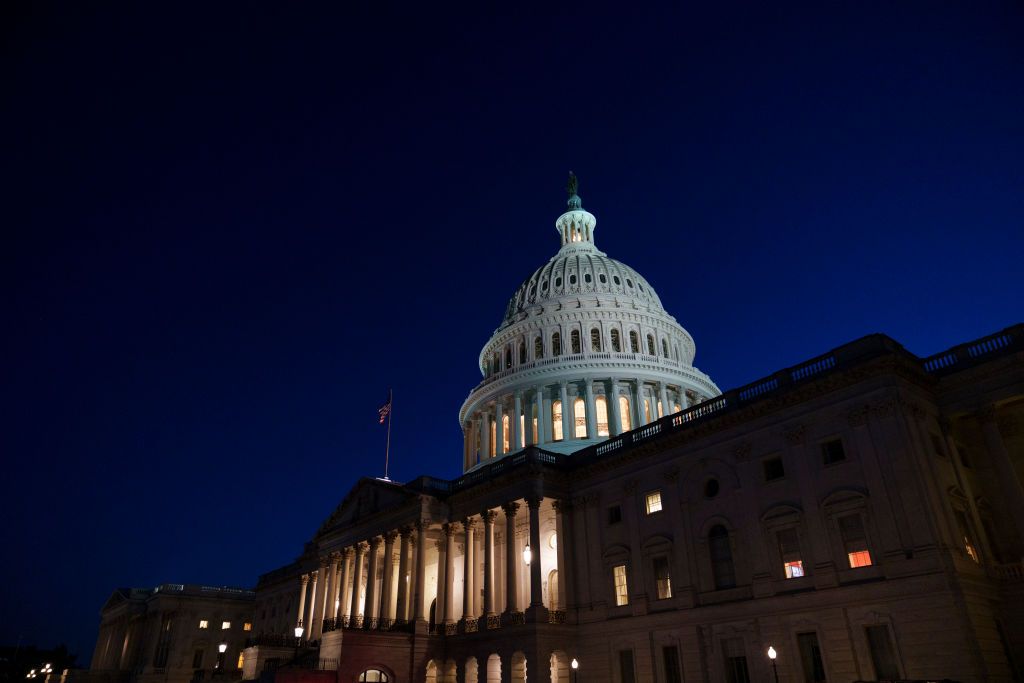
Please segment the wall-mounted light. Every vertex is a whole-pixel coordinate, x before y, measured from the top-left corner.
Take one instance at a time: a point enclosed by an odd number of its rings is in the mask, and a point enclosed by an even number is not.
[[[523,550],[523,560],[525,564],[529,566],[532,561],[532,551],[528,543]]]

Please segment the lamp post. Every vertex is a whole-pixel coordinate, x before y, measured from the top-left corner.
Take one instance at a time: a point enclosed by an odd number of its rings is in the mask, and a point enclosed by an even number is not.
[[[532,549],[528,543],[523,550],[523,559],[524,563],[528,566],[532,563]]]
[[[221,642],[218,646],[218,655],[217,662],[214,669],[222,670],[224,667],[225,654],[228,646],[226,642]]]
[[[579,661],[574,657],[571,661],[571,666],[573,678],[573,683],[576,683],[576,679],[577,673],[579,666]]]
[[[777,651],[771,646],[768,647],[767,654],[772,664],[774,679],[775,683],[779,682],[776,661],[777,655]]]
[[[294,628],[295,642],[295,650],[294,659],[297,660],[298,656],[300,641],[302,635],[304,630],[302,626],[298,626]]]

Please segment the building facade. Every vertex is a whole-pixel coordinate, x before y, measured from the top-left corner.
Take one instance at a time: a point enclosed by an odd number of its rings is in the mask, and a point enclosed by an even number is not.
[[[463,474],[454,481],[425,476],[403,484],[368,477],[358,482],[292,563],[260,576],[242,666],[243,679],[452,683],[588,680],[633,683],[784,681],[795,682],[925,679],[1013,681],[1024,672],[1024,324],[922,359],[884,335],[868,336],[724,394],[694,366],[694,340],[665,310],[647,279],[595,249],[593,216],[584,210],[572,180],[568,210],[558,218],[559,252],[518,288],[479,360],[482,379],[461,408]]]

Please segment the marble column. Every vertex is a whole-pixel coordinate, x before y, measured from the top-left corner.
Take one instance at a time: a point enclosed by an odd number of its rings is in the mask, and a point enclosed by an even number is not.
[[[377,581],[378,559],[381,538],[375,536],[369,540],[369,548],[366,595],[364,613],[365,618],[364,623],[364,627],[369,628],[375,628],[378,611],[378,605],[377,598],[378,590]]]
[[[546,617],[542,619],[536,619],[537,612],[543,610],[543,596],[540,527],[539,509],[543,498],[539,496],[530,496],[527,500],[529,515],[529,541],[531,548],[530,579],[530,610],[534,615],[536,620],[546,621]]]
[[[612,377],[610,383],[610,396],[608,400],[609,404],[610,418],[609,432],[611,436],[616,436],[622,433],[622,422],[621,409],[619,399],[619,392],[620,390],[617,378]]]
[[[644,401],[643,382],[638,378],[634,380],[635,384],[635,397],[633,401],[635,408],[636,419],[633,424],[636,426],[642,426],[647,424],[647,415],[643,403]]]
[[[493,523],[496,516],[496,512],[489,510],[484,510],[481,515],[484,532],[484,616],[487,617],[495,615],[494,604],[494,574],[493,559],[494,555],[493,548]]]
[[[332,611],[332,615],[335,619],[339,619],[342,615],[345,605],[344,586],[347,574],[346,569],[348,558],[348,549],[343,549],[337,553],[338,571],[335,582],[334,601]],[[340,621],[335,628],[341,629]]]
[[[330,553],[329,559],[328,582],[325,596],[324,621],[329,619],[333,621],[335,608],[335,599],[334,595],[336,587],[338,568],[338,553]]]
[[[320,593],[318,597],[318,607],[313,628],[316,638],[319,639],[322,635],[323,622],[328,613],[329,585],[330,562],[329,558],[325,556],[320,559],[320,583],[319,587]]]
[[[475,603],[475,558],[474,531],[475,519],[467,518],[462,521],[464,533],[463,610],[463,620],[473,617],[477,614]]]
[[[500,398],[495,403],[495,423],[496,427],[495,446],[495,455],[499,456],[504,454],[504,435],[503,412],[503,408]]]
[[[512,440],[511,453],[522,449],[523,435],[521,431],[520,417],[522,414],[522,390],[517,390],[514,394],[513,414],[511,420]]]
[[[351,605],[351,591],[352,579],[354,571],[354,551],[352,547],[343,549],[343,558],[342,562],[343,576],[341,583],[340,598],[340,609],[344,617],[351,617],[350,607]]]
[[[309,580],[309,574],[304,574],[300,576],[301,585],[296,624],[296,627],[305,627],[308,633],[308,625],[303,623],[303,615],[305,610],[307,587]]]
[[[355,547],[351,587],[351,613],[350,626],[354,627],[358,625],[360,613],[359,608],[359,601],[362,578],[362,567],[364,554],[367,547],[365,543],[357,543]]]
[[[308,624],[305,630],[306,637],[310,639],[315,639],[315,626],[319,607],[317,599],[317,589],[322,575],[322,571],[311,572],[310,601],[307,618]]]
[[[545,437],[546,432],[545,425],[545,418],[543,406],[543,388],[538,388],[535,393],[535,407],[537,419],[536,435],[535,436],[537,445],[545,444],[547,440]]]
[[[444,580],[443,623],[448,624],[454,623],[454,597],[455,567],[455,535],[458,530],[458,524],[451,523],[443,526],[445,547]]]
[[[383,558],[383,581],[381,603],[379,611],[379,619],[391,622],[394,618],[393,606],[394,560],[394,547],[397,534],[394,530],[385,534],[385,544]]]
[[[663,417],[672,413],[672,408],[669,402],[666,383],[662,382],[658,383],[661,404],[662,408],[660,417]]]
[[[522,559],[516,551],[515,544],[516,531],[515,526],[516,514],[519,508],[519,503],[510,502],[501,506],[506,516],[506,575],[505,579],[506,589],[506,612],[519,612],[518,605],[517,586],[518,566]]]
[[[481,462],[485,461],[491,457],[490,432],[490,417],[488,411],[481,411],[480,416],[481,440]]]
[[[596,439],[597,435],[596,406],[592,380],[588,379],[585,382],[586,416],[587,439]]]
[[[413,593],[413,608],[412,613],[414,621],[425,621],[424,614],[425,590],[426,539],[428,528],[427,520],[421,520],[416,522],[417,535],[416,554],[415,589]]]
[[[571,524],[568,516],[571,509],[571,502],[567,500],[554,500],[553,505],[555,511],[556,533],[556,555],[558,583],[557,588],[558,599],[557,604],[550,605],[549,609],[566,610],[569,603],[571,581],[570,577],[571,573],[568,563],[566,548],[568,547]]]
[[[404,526],[400,531],[401,537],[400,541],[399,574],[396,613],[396,620],[400,623],[406,623],[408,619],[409,576],[409,557],[411,550],[411,539],[412,529]]]
[[[561,411],[562,430],[563,440],[575,439],[572,424],[572,408],[569,404],[567,382],[564,381],[559,383],[559,395],[562,406]]]

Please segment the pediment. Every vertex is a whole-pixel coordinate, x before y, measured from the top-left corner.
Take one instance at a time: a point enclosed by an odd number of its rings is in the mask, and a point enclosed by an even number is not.
[[[318,536],[333,528],[357,524],[376,515],[400,506],[417,497],[416,493],[399,484],[378,479],[363,478],[358,482],[321,526],[317,533]]]

